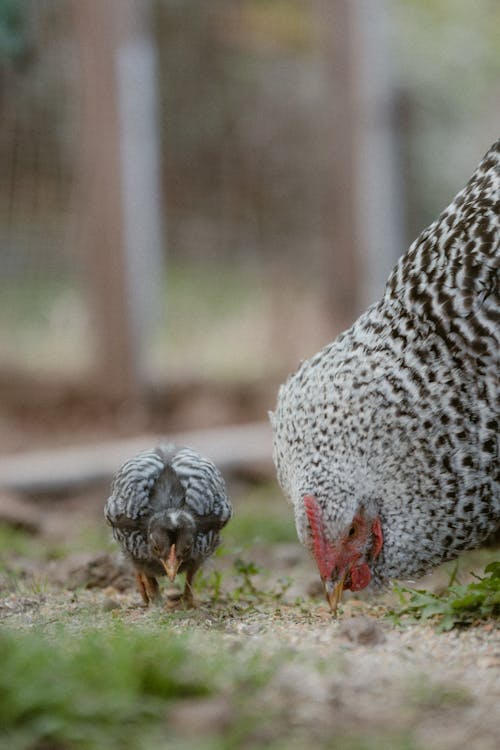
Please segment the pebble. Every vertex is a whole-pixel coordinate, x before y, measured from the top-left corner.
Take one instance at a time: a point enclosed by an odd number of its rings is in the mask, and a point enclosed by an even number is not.
[[[353,642],[362,645],[378,645],[386,640],[383,629],[379,623],[374,619],[362,615],[349,618],[341,623],[339,634],[346,637]]]
[[[120,603],[114,599],[110,597],[106,597],[102,605],[102,610],[106,612],[112,611],[120,608]]]
[[[325,597],[324,587],[320,579],[316,575],[314,578],[309,580],[306,585],[306,591],[307,595],[314,598],[317,597]]]

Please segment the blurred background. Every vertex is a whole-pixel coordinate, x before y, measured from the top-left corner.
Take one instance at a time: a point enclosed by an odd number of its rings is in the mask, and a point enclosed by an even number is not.
[[[497,135],[500,110],[500,3],[492,0],[214,0],[0,0],[0,450],[7,453],[154,431],[160,433],[265,420],[279,383],[301,360],[329,341],[379,295],[394,261],[460,189]]]
[[[429,627],[389,638],[385,651],[362,649],[359,663],[349,661],[347,642],[337,648],[316,566],[297,540],[292,513],[275,483],[267,412],[274,407],[278,386],[300,362],[331,340],[379,296],[397,258],[464,185],[498,134],[500,115],[500,1],[489,0],[0,0],[0,618],[13,630],[30,630],[25,641],[3,640],[0,690],[10,695],[0,711],[14,748],[164,747],[250,747],[408,748],[496,747],[493,677],[498,664],[493,623],[436,643]],[[101,513],[112,475],[122,462],[161,437],[169,436],[213,458],[226,476],[235,511],[220,548],[197,579],[198,614],[142,612],[132,573],[118,554]],[[469,582],[498,551],[466,553],[460,573],[452,562],[419,584],[430,591],[445,592],[450,581]],[[118,637],[116,641],[80,638],[91,625]],[[207,713],[202,702],[212,692],[224,713]],[[272,653],[283,645],[290,672],[282,671]],[[212,688],[201,682],[210,672],[204,663],[216,665]],[[262,628],[277,647],[258,646]],[[356,595],[343,614],[362,612]],[[277,673],[267,689],[259,672]],[[161,697],[165,691],[175,710],[166,712]],[[186,744],[175,744],[175,733],[186,730]],[[197,641],[174,639],[183,629]],[[190,704],[190,670],[197,675]],[[330,670],[347,688],[326,678]]]

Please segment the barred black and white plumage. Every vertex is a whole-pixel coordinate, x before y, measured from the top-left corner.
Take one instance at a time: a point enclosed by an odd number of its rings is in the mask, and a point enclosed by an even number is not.
[[[213,462],[191,449],[167,444],[141,453],[125,462],[114,477],[104,512],[106,519],[112,528],[113,535],[136,568],[139,589],[146,603],[158,596],[157,576],[167,574],[173,580],[177,572],[186,572],[185,600],[192,602],[191,585],[194,574],[206,559],[214,552],[220,541],[220,531],[232,516],[232,509],[223,477]]]
[[[280,388],[276,412],[271,417],[274,429],[274,456],[280,484],[294,506],[298,535],[315,557],[333,609],[343,588],[362,589],[370,582],[423,574],[431,567],[456,556],[460,551],[480,545],[497,532],[500,522],[498,447],[500,324],[498,277],[500,261],[500,140],[492,146],[466,186],[443,213],[416,240],[390,275],[383,297],[336,340],[308,361]]]

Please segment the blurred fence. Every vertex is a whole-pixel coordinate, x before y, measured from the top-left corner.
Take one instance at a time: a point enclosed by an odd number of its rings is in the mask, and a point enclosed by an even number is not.
[[[63,360],[67,368],[78,370],[88,364],[88,349],[85,305],[81,293],[82,266],[75,240],[75,162],[77,155],[79,107],[77,58],[72,49],[72,20],[62,2],[19,3],[7,2],[0,5],[1,20],[0,48],[2,59],[0,93],[0,161],[1,165],[0,184],[0,327],[1,355],[3,363],[36,369],[58,368]]]
[[[156,49],[156,120],[144,136],[144,152],[149,151],[152,131],[158,132],[166,274],[157,270],[160,304],[167,301],[167,316],[149,317],[130,356],[141,366],[115,354],[115,369],[103,365],[120,336],[134,335],[130,300],[148,301],[155,293],[136,270],[124,272],[114,251],[126,252],[123,232],[134,235],[135,257],[144,257],[141,241],[152,221],[144,211],[123,230],[131,211],[125,195],[149,201],[139,178],[124,187],[124,123],[131,122],[123,110],[114,124],[110,122],[124,98],[115,92],[94,101],[93,119],[88,114],[88,95],[96,85],[86,80],[85,54],[98,55],[92,24],[86,26],[77,0],[1,0],[0,5],[0,348],[1,368],[84,379],[97,374],[108,388],[118,387],[121,372],[130,366],[140,380],[185,376],[226,378],[259,377],[285,371],[334,335],[377,293],[387,272],[411,233],[424,226],[457,190],[496,135],[500,58],[493,32],[500,22],[498,4],[455,2],[304,0],[159,0],[149,3],[85,0],[85,7],[97,15],[107,8],[112,48],[120,49],[120,37],[113,37],[113,16],[122,23],[126,5]],[[95,218],[95,206],[115,222],[121,236],[111,241]],[[93,250],[88,239],[88,222],[93,220]],[[113,182],[112,153],[120,162]],[[111,317],[116,319],[106,338],[103,333]],[[130,174],[145,174],[137,163]],[[96,181],[88,183],[89,163]]]

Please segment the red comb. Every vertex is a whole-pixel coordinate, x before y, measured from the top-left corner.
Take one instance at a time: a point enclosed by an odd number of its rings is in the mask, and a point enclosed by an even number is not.
[[[333,552],[327,542],[320,508],[316,498],[312,495],[306,495],[303,500],[313,539],[313,553],[316,560],[321,577],[324,579],[330,578],[334,565],[334,557]]]

